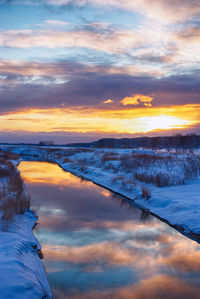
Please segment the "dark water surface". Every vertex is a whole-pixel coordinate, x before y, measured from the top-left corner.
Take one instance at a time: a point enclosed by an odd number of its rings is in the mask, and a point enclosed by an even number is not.
[[[144,214],[138,209],[133,207],[121,198],[114,195],[110,192],[89,182],[82,181],[78,178],[64,171],[56,165],[43,162],[21,162],[18,168],[32,197],[32,206],[38,210],[39,218],[39,228],[35,233],[43,248],[45,265],[49,282],[56,299],[75,298],[132,298],[136,299],[167,298],[200,298],[200,246],[195,242],[183,236],[166,224],[151,216]]]

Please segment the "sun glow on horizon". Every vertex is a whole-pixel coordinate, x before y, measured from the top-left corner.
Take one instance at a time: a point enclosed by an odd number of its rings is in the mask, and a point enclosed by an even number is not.
[[[105,109],[78,107],[72,107],[67,109],[61,108],[63,109],[32,109],[21,111],[16,111],[12,113],[6,114],[0,116],[0,124],[1,130],[5,132],[23,131],[40,133],[41,132],[66,132],[86,133],[90,132],[101,133],[110,133],[121,134],[126,133],[130,134],[139,133],[144,133],[154,131],[180,129],[186,128],[199,123],[200,105],[190,106],[192,105],[187,105],[183,106],[159,107],[154,108],[150,107],[146,108],[142,107],[133,109],[111,109],[113,110]]]
[[[143,132],[147,132],[157,130],[164,130],[168,129],[181,128],[187,126],[191,124],[191,122],[187,120],[181,119],[177,117],[165,115],[158,115],[160,116],[141,117],[138,121],[140,124]]]

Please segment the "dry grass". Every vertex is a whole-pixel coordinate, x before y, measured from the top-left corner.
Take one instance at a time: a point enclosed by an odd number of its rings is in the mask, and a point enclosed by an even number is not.
[[[18,154],[6,151],[0,150],[0,155],[1,159],[6,160],[4,161],[11,160],[15,160],[19,159],[19,155]]]
[[[69,149],[64,150],[63,154],[65,155],[63,156],[70,156],[81,153],[87,153],[95,151],[93,149],[81,148],[71,148]]]
[[[12,154],[8,152],[4,152],[0,151],[0,177],[6,177],[6,181],[5,181],[0,195],[1,201],[1,206],[0,208],[2,212],[2,220],[12,221],[14,217],[18,214],[22,214],[30,209],[30,198],[24,191],[24,185],[19,173],[13,164],[9,159],[19,159],[18,155]]]
[[[17,173],[12,173],[12,175],[10,175],[8,185],[8,192],[16,192],[14,193],[18,194],[18,197],[21,196],[21,195],[23,191],[24,186],[23,185],[23,181],[18,173],[16,172]]]
[[[88,163],[87,159],[80,159],[82,160],[77,160],[78,166],[80,171],[85,173],[86,171],[87,173],[87,169]]]
[[[1,165],[0,163],[0,178],[7,177],[11,174],[11,170],[6,166],[8,165]]]
[[[146,186],[141,186],[141,189],[142,193],[141,197],[146,199],[146,200],[150,199],[151,196],[150,191]]]
[[[112,184],[115,184],[117,182],[123,182],[125,178],[123,177],[125,176],[119,175],[115,176],[112,180]]]
[[[174,162],[174,158],[176,159],[178,158],[171,155],[149,154],[145,154],[135,153],[133,151],[131,155],[125,154],[120,157],[121,167],[128,172],[130,172],[141,167],[144,168],[149,168],[153,166],[151,165],[162,164],[167,164],[172,163]]]
[[[72,161],[67,157],[66,156],[63,160],[63,163],[68,163]]]
[[[108,161],[117,161],[119,160],[118,155],[116,152],[112,152],[108,151],[109,152],[105,152],[101,157],[101,162],[104,163]]]
[[[30,197],[28,197],[25,195],[21,195],[21,196],[17,201],[16,198],[7,198],[6,200],[1,207],[2,215],[2,220],[7,220],[12,221],[16,215],[25,214],[23,213],[29,211],[30,207]]]
[[[119,183],[120,183],[122,188],[124,189],[122,190],[125,190],[129,192],[132,192],[133,188],[135,188],[137,185],[136,181],[132,180],[133,179],[126,178],[122,175],[116,175],[112,180],[112,184]]]
[[[172,185],[180,185],[197,177],[200,175],[200,156],[196,155],[182,155],[174,153],[169,155],[170,154],[143,154],[133,153],[130,155],[124,155],[120,157],[120,168],[127,173],[133,174],[133,179],[143,182],[153,184],[159,187],[162,187]]]

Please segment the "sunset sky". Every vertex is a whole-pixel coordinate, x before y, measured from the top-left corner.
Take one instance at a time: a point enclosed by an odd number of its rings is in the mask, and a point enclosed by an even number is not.
[[[38,142],[42,140],[52,140],[56,143],[91,141],[104,137],[130,137],[146,135],[166,135],[180,133],[200,133],[200,0],[47,0],[20,0],[6,1],[0,0],[0,142]]]

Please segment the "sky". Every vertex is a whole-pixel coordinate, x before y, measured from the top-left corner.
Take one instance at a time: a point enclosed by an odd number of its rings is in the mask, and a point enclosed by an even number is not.
[[[0,0],[0,142],[37,142],[45,140],[52,140],[56,143],[80,142],[96,140],[103,137],[120,137],[149,136],[200,133],[200,0],[194,0],[40,0]]]

